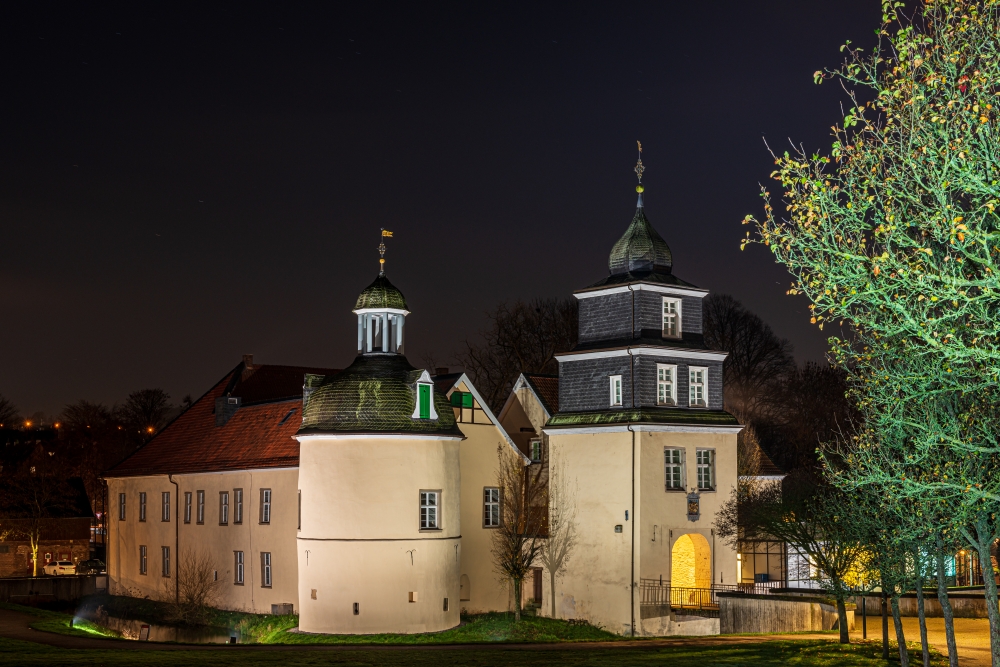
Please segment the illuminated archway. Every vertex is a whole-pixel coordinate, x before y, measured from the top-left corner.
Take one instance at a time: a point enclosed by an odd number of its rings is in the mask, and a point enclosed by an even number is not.
[[[671,586],[677,588],[710,588],[712,583],[711,560],[711,548],[707,540],[703,535],[696,533],[683,535],[674,542],[671,554]]]

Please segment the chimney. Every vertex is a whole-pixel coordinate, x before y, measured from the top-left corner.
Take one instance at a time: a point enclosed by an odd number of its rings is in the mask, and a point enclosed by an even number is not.
[[[253,362],[253,353],[249,354],[244,354],[243,359],[244,369],[241,374],[241,380],[245,381],[248,378],[252,375],[255,369]]]

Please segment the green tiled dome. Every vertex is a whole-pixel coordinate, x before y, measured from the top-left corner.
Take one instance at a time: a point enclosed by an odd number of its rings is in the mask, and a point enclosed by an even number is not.
[[[380,274],[371,285],[361,292],[356,302],[354,310],[370,308],[387,308],[407,310],[405,299],[403,295],[396,287],[392,285],[384,274]]]
[[[645,217],[643,208],[640,204],[631,223],[625,233],[613,246],[609,260],[609,268],[612,275],[618,275],[636,272],[654,272],[669,275],[672,269],[672,254],[670,248]]]
[[[403,355],[393,354],[359,355],[347,369],[333,376],[306,375],[306,393],[308,397],[302,411],[303,420],[298,434],[344,433],[425,434],[463,437],[461,430],[457,427],[453,411],[446,397],[440,391],[433,391],[434,406],[438,416],[437,420],[413,418],[416,399],[416,382],[422,371],[414,368]]]

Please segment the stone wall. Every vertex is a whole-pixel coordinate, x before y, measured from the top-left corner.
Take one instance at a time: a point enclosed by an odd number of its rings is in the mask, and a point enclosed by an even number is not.
[[[988,614],[985,597],[981,590],[974,592],[965,592],[951,593],[949,597],[955,618],[988,618]],[[924,594],[925,616],[938,618],[944,616],[935,591],[929,591]],[[907,617],[917,617],[917,602],[915,593],[909,593],[900,597],[900,615]],[[877,595],[865,596],[867,616],[871,617],[881,617],[881,597]],[[887,613],[891,615],[891,602],[887,601]],[[858,604],[858,614],[861,615],[860,598],[855,600]]]
[[[724,634],[745,633],[775,633],[830,630],[838,628],[838,616],[835,601],[829,598],[797,596],[751,595],[736,593],[720,593],[720,632]],[[854,605],[848,604],[848,629],[854,629]]]

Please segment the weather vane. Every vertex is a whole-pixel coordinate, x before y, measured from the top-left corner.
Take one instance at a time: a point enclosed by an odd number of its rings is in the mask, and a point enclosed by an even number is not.
[[[642,177],[644,170],[645,170],[641,159],[642,149],[641,142],[637,141],[639,156],[639,158],[635,167],[634,170],[637,175],[639,183],[636,188],[637,192],[641,194],[644,189],[641,182]]]
[[[384,275],[384,269],[385,261],[384,256],[386,249],[384,241],[385,238],[392,238],[393,233],[382,228],[380,230],[382,239],[378,248],[380,256],[380,275]]]

